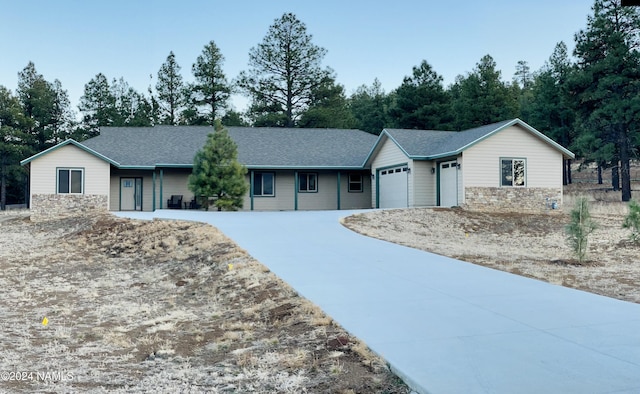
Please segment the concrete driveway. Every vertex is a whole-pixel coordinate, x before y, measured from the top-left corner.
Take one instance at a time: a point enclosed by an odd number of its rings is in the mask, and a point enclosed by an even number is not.
[[[204,212],[163,210],[152,213],[120,213],[120,216],[144,218],[174,218],[207,222],[217,227],[304,296],[319,306],[346,329],[364,341],[387,360],[395,372],[419,393],[640,393],[640,305],[557,286],[358,235],[340,226],[338,219],[353,212],[341,211],[292,212]]]

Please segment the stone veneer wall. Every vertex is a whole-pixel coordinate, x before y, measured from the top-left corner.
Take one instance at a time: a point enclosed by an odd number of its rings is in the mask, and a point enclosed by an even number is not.
[[[556,210],[561,209],[562,193],[562,189],[548,188],[480,187],[467,187],[465,190],[465,208],[472,210],[485,211],[519,212],[538,213],[553,210],[551,205],[554,200],[557,203]]]
[[[31,221],[38,221],[47,220],[96,212],[108,212],[108,195],[52,194],[33,194],[31,201]]]

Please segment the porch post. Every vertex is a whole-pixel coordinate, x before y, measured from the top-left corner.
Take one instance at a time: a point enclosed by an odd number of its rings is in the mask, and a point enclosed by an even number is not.
[[[341,174],[339,170],[337,173],[337,210],[341,210]]]
[[[250,172],[250,210],[253,211],[254,209],[254,172],[252,169]]]
[[[156,172],[154,168],[152,176],[152,211],[155,211],[156,209]]]
[[[160,209],[163,209],[163,169],[160,169],[160,187],[159,191],[160,203]]]
[[[294,210],[298,210],[298,190],[299,186],[298,173],[297,171],[294,171]]]

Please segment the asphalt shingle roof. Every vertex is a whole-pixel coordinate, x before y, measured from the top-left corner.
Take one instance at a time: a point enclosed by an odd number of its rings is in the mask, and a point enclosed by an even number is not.
[[[229,134],[238,147],[238,160],[248,167],[293,168],[355,168],[362,167],[377,137],[371,134],[358,130],[334,129],[262,128],[239,127],[228,127]],[[208,133],[213,132],[213,128],[202,126],[157,126],[153,127],[103,127],[99,136],[86,140],[82,144],[118,163],[122,167],[153,167],[159,164],[182,166],[192,165],[195,154],[205,144]]]
[[[422,130],[392,129],[385,129],[388,134],[404,149],[410,157],[432,157],[450,153],[458,152],[468,145],[513,122],[513,119],[458,132],[454,131]]]

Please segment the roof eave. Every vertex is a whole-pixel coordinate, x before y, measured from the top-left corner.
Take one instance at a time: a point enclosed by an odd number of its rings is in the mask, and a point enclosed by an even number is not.
[[[119,163],[82,144],[72,139],[68,139],[56,145],[25,159],[20,162],[21,166],[23,166],[41,157],[65,146],[70,144],[104,161],[117,167],[120,167]]]

